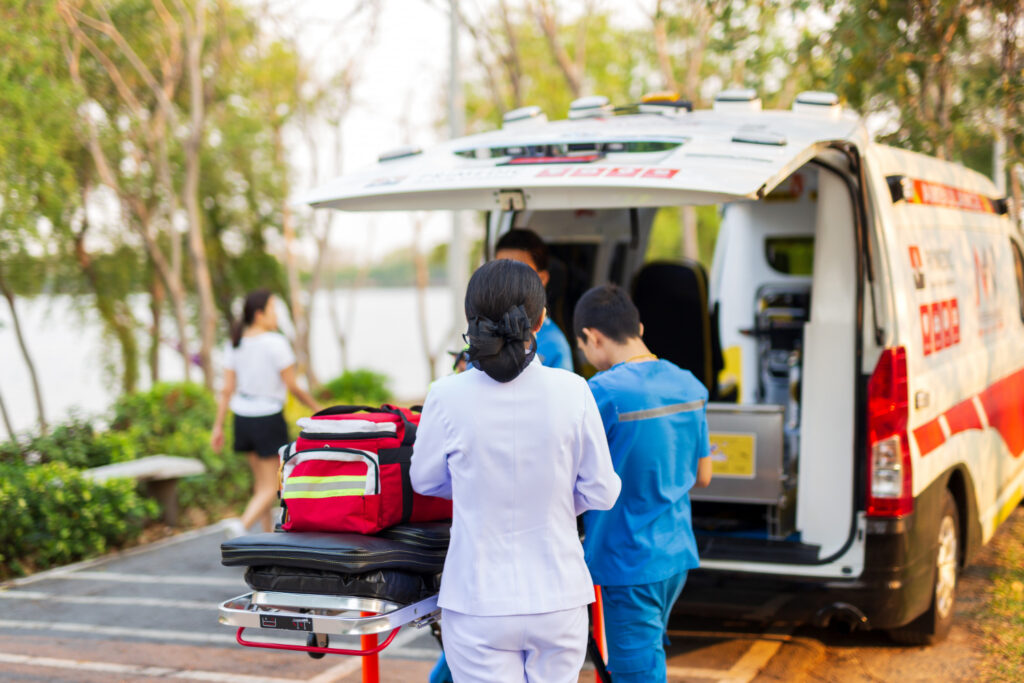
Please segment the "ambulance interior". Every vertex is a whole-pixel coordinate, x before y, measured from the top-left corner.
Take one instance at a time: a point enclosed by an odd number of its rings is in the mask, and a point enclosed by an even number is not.
[[[658,207],[492,212],[488,218],[489,255],[498,237],[512,227],[530,227],[547,241],[550,251],[549,312],[575,348],[571,318],[575,303],[588,287],[610,281],[628,289],[639,308],[646,342],[652,352],[693,372],[710,390],[708,413],[715,473],[711,487],[692,491],[693,521],[702,559],[819,565],[848,548],[853,524],[855,338],[857,333],[854,211],[849,187],[841,175],[813,161],[800,168],[763,199],[727,203],[717,207],[722,219],[709,272],[698,261],[644,262]],[[582,354],[576,352],[576,370],[589,375]]]

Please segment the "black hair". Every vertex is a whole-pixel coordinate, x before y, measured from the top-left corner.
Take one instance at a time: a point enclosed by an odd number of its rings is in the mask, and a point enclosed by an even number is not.
[[[512,229],[500,237],[495,247],[495,254],[502,249],[513,250],[520,250],[528,253],[537,271],[544,271],[548,269],[549,261],[549,255],[548,246],[537,233],[529,229]]]
[[[605,285],[592,288],[583,294],[575,306],[573,320],[573,329],[575,336],[585,342],[586,338],[584,328],[596,329],[617,343],[625,343],[628,339],[640,337],[640,326],[639,311],[625,291],[616,285]]]
[[[242,319],[233,321],[231,332],[231,338],[233,347],[239,347],[243,332],[245,328],[251,325],[254,321],[256,313],[265,310],[272,294],[271,290],[265,289],[259,289],[248,293],[244,301]]]
[[[545,305],[545,290],[536,272],[527,265],[517,261],[502,259],[488,262],[475,271],[468,283],[465,300],[465,312],[468,324],[467,339],[469,346],[469,358],[490,377],[500,382],[510,381],[520,374],[535,352],[535,342],[532,330],[540,321]],[[533,348],[528,352],[526,346],[528,341]]]

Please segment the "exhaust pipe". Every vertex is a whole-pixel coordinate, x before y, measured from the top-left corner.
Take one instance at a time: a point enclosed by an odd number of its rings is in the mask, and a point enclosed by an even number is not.
[[[828,627],[833,619],[837,619],[848,625],[851,631],[869,628],[869,621],[865,614],[857,607],[845,602],[836,602],[823,608],[816,613],[814,620],[815,625],[823,628]]]

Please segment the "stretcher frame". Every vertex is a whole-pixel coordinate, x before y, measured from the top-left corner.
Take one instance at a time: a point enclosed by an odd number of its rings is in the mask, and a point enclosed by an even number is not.
[[[351,596],[336,596],[266,591],[253,591],[225,601],[219,607],[219,623],[237,627],[236,641],[243,646],[301,651],[313,654],[337,654],[366,657],[377,654],[391,644],[400,629],[405,626],[426,627],[440,619],[437,594],[405,606],[384,600]],[[317,643],[304,645],[260,642],[244,639],[242,634],[248,628],[258,628],[261,632],[288,631],[310,634],[307,641]],[[391,632],[384,641],[371,647],[356,650],[326,647],[328,636],[374,636],[387,631]]]

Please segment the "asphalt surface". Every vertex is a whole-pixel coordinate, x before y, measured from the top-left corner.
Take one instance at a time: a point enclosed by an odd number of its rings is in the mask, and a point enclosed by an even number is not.
[[[186,680],[226,683],[273,683],[357,681],[362,679],[360,658],[331,655],[316,661],[304,653],[267,650],[240,646],[235,640],[235,628],[218,624],[218,604],[248,591],[241,568],[220,565],[220,545],[225,533],[218,527],[209,527],[124,553],[45,572],[6,584],[0,591],[0,681],[60,682]],[[791,646],[787,633],[729,627],[720,622],[673,622],[668,665],[669,681],[727,681],[745,683],[752,681],[768,662]],[[427,629],[405,628],[380,657],[380,681],[425,681],[441,649]],[[268,637],[249,629],[246,638],[305,643],[305,634],[275,631]],[[358,648],[357,639],[332,638],[331,647]],[[580,676],[580,682],[595,680],[589,663]]]

